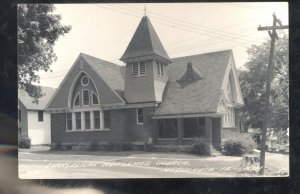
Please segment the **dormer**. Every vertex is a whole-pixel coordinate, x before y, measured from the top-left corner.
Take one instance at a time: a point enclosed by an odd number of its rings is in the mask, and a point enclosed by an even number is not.
[[[203,79],[204,77],[202,73],[195,65],[190,62],[188,62],[186,68],[186,70],[182,77],[178,80],[176,81],[182,86],[180,87],[184,87],[196,81]]]

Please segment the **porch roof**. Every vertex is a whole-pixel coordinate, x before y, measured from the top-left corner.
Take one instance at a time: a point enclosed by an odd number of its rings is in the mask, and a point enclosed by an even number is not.
[[[167,68],[169,79],[164,92],[162,101],[154,114],[154,118],[159,116],[174,115],[202,114],[209,113],[217,113],[217,108],[222,94],[222,90],[221,88],[226,69],[227,68],[232,50],[223,51],[183,57],[172,59],[172,63]],[[195,66],[204,74],[204,78],[187,84],[183,85],[178,82],[186,71],[187,65],[190,61]]]

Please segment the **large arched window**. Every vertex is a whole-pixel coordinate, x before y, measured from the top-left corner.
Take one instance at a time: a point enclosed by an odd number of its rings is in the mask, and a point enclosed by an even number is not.
[[[108,111],[103,111],[100,106],[100,99],[95,85],[92,79],[85,73],[81,73],[77,78],[72,88],[70,100],[70,105],[72,108],[70,112],[66,113],[66,131],[75,131],[82,130],[80,131],[102,130],[107,130],[110,126],[110,118],[108,115],[111,113]]]
[[[87,74],[83,73],[81,73],[81,74],[76,81],[73,88],[71,99],[70,99],[72,103],[70,103],[72,107],[84,107],[88,106],[99,105],[99,98],[98,93],[93,81],[91,79]]]

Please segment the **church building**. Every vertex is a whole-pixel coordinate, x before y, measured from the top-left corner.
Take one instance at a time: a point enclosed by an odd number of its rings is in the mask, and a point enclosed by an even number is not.
[[[80,145],[87,145],[93,142],[101,143],[118,142],[127,142],[141,145],[145,143],[150,143],[157,148],[166,146],[178,148],[191,146],[194,138],[205,138],[212,147],[220,147],[221,139],[226,137],[229,131],[239,133],[241,124],[238,114],[239,108],[244,105],[232,50],[227,50],[170,59],[151,23],[148,17],[144,16],[141,20],[124,54],[120,58],[126,65],[122,66],[81,53],[77,58],[47,106],[47,110],[51,113],[51,144]]]

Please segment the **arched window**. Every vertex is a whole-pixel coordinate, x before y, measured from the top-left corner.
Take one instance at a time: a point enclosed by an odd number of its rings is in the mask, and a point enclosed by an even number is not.
[[[74,100],[73,105],[74,107],[79,106],[80,106],[80,102],[79,95],[81,93],[78,92],[75,97]]]
[[[95,85],[94,84],[94,83],[88,75],[84,73],[81,73],[76,80],[74,84],[74,86],[71,93],[70,99],[72,103],[70,103],[70,106],[75,107],[83,107],[95,105],[99,105],[101,103],[100,102],[97,90]]]
[[[80,130],[84,131],[101,130],[110,130],[110,116],[109,111],[103,111],[100,106],[100,100],[97,89],[91,77],[86,74],[82,72],[76,79],[74,85],[72,86],[72,90],[70,94],[70,106],[74,108],[69,111],[70,112],[66,112],[66,131],[70,132]]]
[[[94,105],[99,104],[98,95],[97,97],[96,93],[92,92],[92,104]]]

